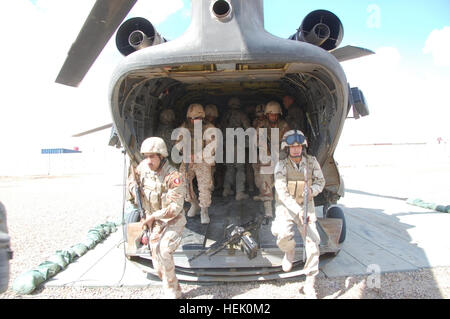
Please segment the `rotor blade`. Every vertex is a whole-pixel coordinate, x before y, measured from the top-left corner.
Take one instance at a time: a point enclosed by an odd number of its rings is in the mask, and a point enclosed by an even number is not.
[[[97,0],[85,22],[77,38],[70,49],[64,64],[55,82],[66,85],[77,87],[80,83],[117,28],[137,1],[138,0]]]
[[[344,47],[336,49],[330,52],[332,54],[336,57],[339,62],[341,62],[373,54],[375,54],[376,53],[372,51],[367,49],[348,45]]]
[[[112,127],[112,123],[105,125],[86,131],[73,135],[71,136],[74,137],[80,137],[89,134],[106,129],[110,128]]]

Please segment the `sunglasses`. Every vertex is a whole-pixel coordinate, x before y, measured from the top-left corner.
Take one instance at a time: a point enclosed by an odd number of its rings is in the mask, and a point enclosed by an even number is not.
[[[295,143],[303,144],[305,141],[305,137],[296,133],[292,134],[294,135],[289,135],[285,140],[288,145],[293,145]]]

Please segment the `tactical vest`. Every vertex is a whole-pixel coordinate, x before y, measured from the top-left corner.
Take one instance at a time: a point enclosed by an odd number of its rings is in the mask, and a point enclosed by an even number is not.
[[[205,146],[206,141],[203,139],[204,133],[208,128],[213,127],[215,127],[213,125],[205,122],[203,122],[202,125],[202,132],[201,136],[195,136],[194,133],[194,125],[187,125],[186,123],[185,128],[189,129],[191,140],[190,139],[191,145],[191,155],[195,154],[194,151],[195,151],[194,144],[195,138],[199,139],[201,143],[197,143],[200,145],[201,145],[201,151],[202,153],[206,145]]]
[[[288,190],[289,194],[295,198],[296,202],[300,205],[302,205],[304,200],[304,188],[305,186],[304,173],[302,170],[298,171],[294,166],[290,159],[286,159],[286,175]],[[305,157],[307,165],[308,182],[308,186],[311,187],[312,183],[312,176],[314,165],[312,158],[306,155]],[[311,194],[310,197],[310,202],[312,199]]]
[[[150,214],[156,211],[167,207],[171,203],[166,198],[168,190],[168,186],[165,181],[166,177],[176,169],[166,162],[159,173],[153,172],[149,169],[142,172],[141,177],[141,185],[143,185],[145,196],[143,203],[144,209]]]

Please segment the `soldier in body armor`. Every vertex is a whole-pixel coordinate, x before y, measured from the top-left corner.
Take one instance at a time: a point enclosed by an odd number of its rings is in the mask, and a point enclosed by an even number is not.
[[[235,186],[235,200],[241,200],[247,199],[250,197],[245,192],[246,173],[245,168],[245,163],[237,163],[237,151],[238,149],[236,139],[234,140],[234,163],[226,163],[226,170],[224,183],[223,198],[233,194],[232,187],[233,183]],[[240,109],[241,105],[239,98],[233,97],[228,102],[229,109],[223,118],[221,125],[223,133],[226,137],[226,128],[241,128],[245,131],[250,127],[250,123],[246,114]]]
[[[283,134],[289,130],[288,124],[283,120],[281,118],[281,107],[279,103],[275,101],[269,101],[265,107],[264,113],[267,118],[257,122],[258,125],[255,127],[257,131],[261,128],[267,128],[267,141],[258,140],[259,148],[267,147],[267,155],[270,155],[270,147],[272,138],[271,135],[271,128],[275,128],[278,129],[278,143],[280,143]],[[265,217],[273,217],[272,207],[273,193],[272,189],[274,181],[274,177],[272,173],[262,172],[262,167],[270,165],[259,162],[254,165],[255,183],[259,190],[260,194],[252,198],[255,200],[259,200],[264,202]],[[282,157],[283,153],[280,153],[280,158]]]
[[[189,106],[187,112],[187,120],[180,127],[190,130],[191,142],[191,146],[190,163],[182,162],[180,168],[180,173],[186,175],[186,183],[187,189],[186,201],[190,202],[191,206],[187,215],[189,217],[194,217],[200,209],[201,221],[202,224],[208,224],[210,221],[208,209],[211,204],[211,194],[213,186],[211,167],[214,166],[214,159],[215,153],[209,154],[203,154],[204,148],[211,143],[216,143],[215,139],[211,138],[207,140],[203,140],[203,135],[208,128],[214,128],[214,125],[204,122],[205,116],[203,105],[194,103]],[[201,136],[194,135],[194,127],[196,120],[202,127]],[[195,137],[199,139],[199,143],[202,147],[198,154],[195,154],[194,141]],[[197,182],[199,194],[197,201],[192,182],[194,178],[197,178]],[[180,136],[177,140],[177,145],[182,139]],[[209,158],[205,158],[204,155],[212,156]],[[194,160],[196,158],[202,160]]]
[[[277,245],[285,254],[282,263],[282,269],[286,272],[291,271],[294,260],[296,243],[294,239],[294,224],[298,227],[303,240],[306,253],[306,259],[304,268],[306,272],[306,279],[305,284],[300,291],[310,297],[315,299],[316,295],[314,286],[316,277],[319,272],[319,252],[320,237],[316,225],[317,218],[315,212],[313,198],[321,192],[325,185],[325,180],[320,166],[315,157],[306,154],[307,142],[302,132],[298,130],[290,130],[284,134],[281,149],[288,149],[288,157],[276,164],[274,173],[275,179],[276,201],[276,217],[272,225],[272,234],[277,237]],[[308,189],[307,219],[303,221],[304,205],[303,201],[305,187]],[[307,173],[308,183],[306,187],[304,175],[305,167]],[[307,223],[306,234],[303,233],[303,224]]]
[[[297,103],[295,103],[294,99],[291,95],[287,95],[283,97],[283,105],[287,112],[286,119],[286,121],[291,129],[297,129],[303,131],[304,131],[305,116],[304,112]]]
[[[175,267],[173,259],[173,253],[181,242],[181,236],[186,223],[185,214],[183,208],[185,194],[186,190],[183,177],[167,160],[168,154],[167,148],[163,140],[158,137],[150,137],[143,141],[140,152],[144,155],[144,160],[137,166],[136,174],[142,188],[141,198],[146,218],[141,221],[143,230],[146,226],[150,233],[149,239],[154,268],[163,283],[166,298],[181,298],[181,289],[175,274]],[[128,195],[137,202],[135,197],[137,184],[134,176],[129,176],[127,183]]]
[[[171,109],[164,109],[160,114],[159,119],[159,123],[158,128],[155,134],[157,136],[161,137],[164,141],[166,145],[168,150],[168,154],[170,155],[174,142],[171,138],[171,135],[175,126],[175,114],[173,110]]]

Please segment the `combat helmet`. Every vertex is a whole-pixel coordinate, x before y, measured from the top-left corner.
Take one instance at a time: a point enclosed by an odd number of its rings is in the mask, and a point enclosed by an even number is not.
[[[264,113],[265,115],[270,114],[282,114],[281,107],[279,103],[275,101],[269,101],[265,107]]]
[[[205,113],[204,109],[202,105],[197,103],[192,103],[194,104],[190,104],[187,111],[187,117],[188,119],[199,118],[205,118]]]
[[[141,149],[140,151],[142,154],[155,153],[159,154],[164,157],[168,157],[168,152],[167,147],[163,139],[159,137],[150,137],[146,139],[145,139],[141,145]]]
[[[164,109],[160,114],[159,119],[162,124],[166,124],[166,125],[174,122],[175,120],[175,114],[173,110],[171,109]]]
[[[236,97],[231,98],[228,102],[228,107],[233,108],[235,109],[240,107],[241,105],[240,99]]]
[[[283,136],[281,144],[281,150],[284,150],[287,146],[291,146],[302,145],[306,147],[307,147],[307,143],[306,138],[303,133],[299,130],[288,130]]]
[[[259,114],[264,114],[265,110],[265,105],[263,104],[258,104],[256,107],[255,113],[258,115]]]
[[[212,104],[209,104],[205,106],[205,116],[209,117],[208,116],[217,118],[219,116],[218,111],[216,105]]]

